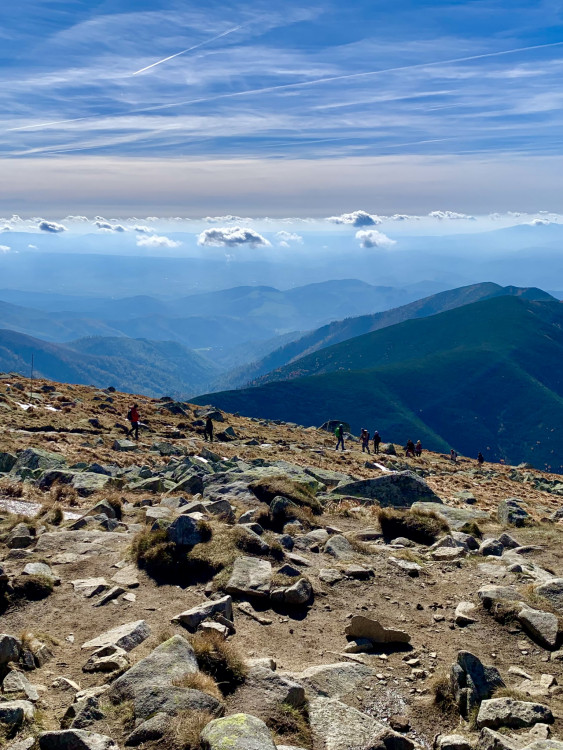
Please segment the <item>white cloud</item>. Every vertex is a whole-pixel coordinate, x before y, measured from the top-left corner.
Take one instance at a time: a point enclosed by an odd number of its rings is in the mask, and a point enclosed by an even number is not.
[[[246,218],[234,215],[226,215],[222,216],[217,216],[213,217],[209,216],[203,218],[203,221],[210,223],[227,223],[231,222],[244,223],[248,223],[252,221],[252,219],[248,217]]]
[[[263,247],[272,246],[268,240],[253,229],[234,226],[235,227],[213,228],[205,230],[198,235],[198,245],[203,246],[219,246],[234,247],[242,245],[248,245],[252,247]]]
[[[351,225],[356,227],[377,225],[382,223],[381,219],[376,215],[372,215],[362,210],[358,210],[351,213],[347,213],[336,216],[328,217],[327,221],[337,224]]]
[[[89,221],[88,217],[84,216],[76,215],[70,215],[66,217],[65,217],[64,221],[73,222],[88,223]]]
[[[28,244],[28,249],[30,249],[37,250],[38,248],[39,247],[33,244]]]
[[[51,222],[46,220],[41,220],[38,225],[38,229],[50,233],[60,233],[66,231],[66,227],[61,224],[55,222]]]
[[[441,211],[439,210],[428,213],[429,217],[438,219],[439,220],[469,220],[474,221],[477,219],[475,217],[467,214],[450,211]]]
[[[290,247],[291,243],[299,244],[303,244],[303,237],[297,233],[280,230],[275,235],[276,239],[280,247],[286,248]]]
[[[137,247],[156,248],[174,248],[179,247],[182,243],[171,239],[165,236],[152,235],[148,236],[143,236],[137,237]]]
[[[154,230],[147,226],[141,225],[135,225],[133,228],[135,232],[142,234],[151,234]]]
[[[359,230],[355,236],[360,242],[361,247],[365,248],[382,247],[390,247],[396,244],[396,242],[383,233],[376,230]]]
[[[389,219],[395,221],[405,221],[414,220],[418,221],[421,217],[413,215],[403,214],[395,214],[391,216],[390,215]]]
[[[116,224],[112,224],[108,222],[104,221],[99,221],[94,221],[97,228],[103,231],[116,232],[125,232],[128,230],[122,225]]]
[[[9,252],[11,251],[11,247],[6,245],[0,245],[0,253],[4,254]]]
[[[534,226],[544,226],[552,224],[553,222],[547,219],[537,218],[536,218],[529,222],[529,225]]]
[[[0,232],[8,232],[12,230],[12,227],[7,224],[1,227],[0,228]]]

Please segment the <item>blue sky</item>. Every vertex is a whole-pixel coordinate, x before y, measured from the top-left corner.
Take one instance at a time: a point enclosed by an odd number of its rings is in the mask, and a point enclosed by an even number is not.
[[[563,3],[556,0],[496,2],[338,2],[308,3],[222,2],[25,0],[0,7],[0,169],[4,175],[0,189],[0,211],[25,214],[109,211],[110,206],[126,213],[199,216],[221,212],[266,215],[308,214],[320,216],[363,208],[375,213],[414,212],[446,209],[472,212],[560,210],[558,188],[563,164]]]

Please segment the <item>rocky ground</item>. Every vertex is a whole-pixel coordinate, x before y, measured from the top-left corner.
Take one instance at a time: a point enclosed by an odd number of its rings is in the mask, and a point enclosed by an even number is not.
[[[443,750],[562,749],[563,691],[563,574],[561,564],[563,477],[520,467],[485,464],[426,452],[418,459],[406,458],[398,445],[386,444],[378,456],[362,454],[359,443],[349,435],[345,453],[335,453],[333,435],[318,429],[247,419],[183,403],[135,397],[143,421],[138,442],[125,437],[131,395],[34,380],[4,374],[0,379],[0,595],[2,610],[0,645],[0,744],[16,749],[105,749],[128,746],[177,750],[270,750],[289,747],[317,750],[439,748]],[[216,435],[212,445],[203,440],[204,419],[211,413]]]

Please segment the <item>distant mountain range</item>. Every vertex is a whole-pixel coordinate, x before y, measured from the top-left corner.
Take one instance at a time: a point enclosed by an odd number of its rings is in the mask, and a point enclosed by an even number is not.
[[[553,301],[554,297],[543,291],[535,288],[503,287],[493,283],[481,283],[439,293],[387,311],[336,321],[304,335],[271,352],[265,358],[219,377],[218,383],[230,388],[248,384],[253,385],[274,380],[290,379],[301,373],[303,366],[307,366],[301,358],[330,346],[366,333],[382,329],[410,319],[422,318],[478,301],[499,296],[515,296],[536,300]]]
[[[272,376],[273,382],[246,389],[207,394],[195,399],[196,403],[212,403],[220,408],[248,416],[282,419],[315,426],[328,419],[345,419],[356,433],[363,427],[379,430],[383,438],[401,441],[420,439],[429,449],[449,451],[450,447],[474,457],[480,449],[487,458],[515,463],[525,461],[556,471],[563,469],[563,437],[558,429],[563,417],[563,305],[557,301],[527,299],[537,293],[527,291],[523,294],[496,296],[423,318],[414,319],[346,340],[302,358]]]
[[[175,342],[161,342],[123,338],[95,337],[74,341],[64,345],[47,342],[12,331],[0,330],[0,371],[30,374],[31,357],[34,356],[34,369],[36,376],[69,383],[92,385],[102,388],[112,385],[119,390],[156,396],[169,395],[178,396],[195,393],[208,386],[217,373],[216,367],[196,353]]]

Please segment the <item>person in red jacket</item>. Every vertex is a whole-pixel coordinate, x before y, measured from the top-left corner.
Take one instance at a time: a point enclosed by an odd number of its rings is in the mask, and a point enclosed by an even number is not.
[[[131,424],[131,427],[127,433],[127,436],[133,436],[133,433],[135,433],[135,439],[138,440],[139,432],[139,428],[140,416],[138,410],[138,405],[134,404],[131,408],[127,416],[127,417]]]

